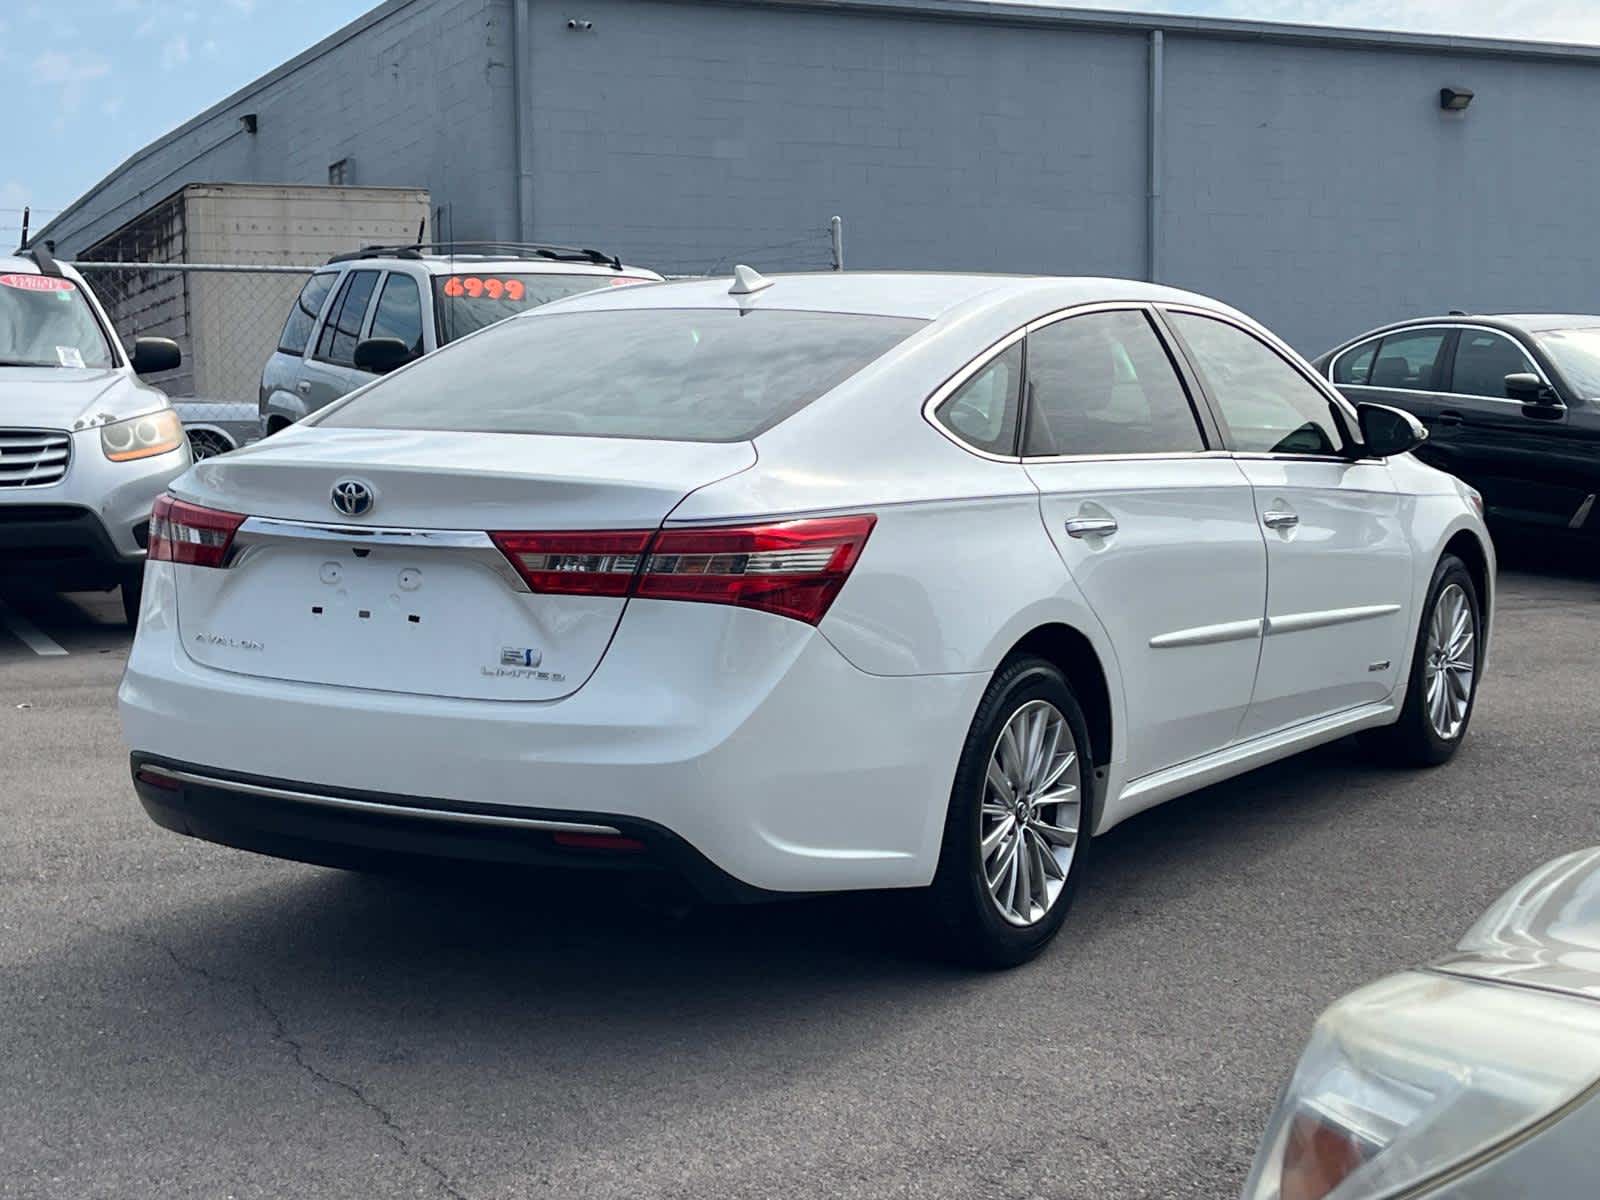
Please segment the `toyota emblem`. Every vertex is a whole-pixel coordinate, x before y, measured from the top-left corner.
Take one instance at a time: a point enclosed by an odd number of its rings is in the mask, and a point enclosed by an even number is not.
[[[331,494],[331,503],[335,510],[346,516],[356,517],[364,515],[370,511],[374,502],[374,489],[368,484],[356,479],[342,479],[334,483]]]

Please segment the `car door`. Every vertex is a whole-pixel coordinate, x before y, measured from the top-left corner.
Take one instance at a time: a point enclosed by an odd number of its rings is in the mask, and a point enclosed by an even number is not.
[[[1344,710],[1386,701],[1400,681],[1412,603],[1412,568],[1404,505],[1385,462],[1352,457],[1348,416],[1330,393],[1286,351],[1239,322],[1216,314],[1174,307],[1162,309],[1196,371],[1238,465],[1250,481],[1267,548],[1268,577],[1265,632],[1253,695],[1240,736],[1253,737]]]
[[[1430,439],[1438,434],[1438,414],[1447,402],[1441,393],[1455,330],[1445,324],[1399,328],[1350,348],[1331,361],[1329,375],[1332,382],[1352,403],[1373,402],[1400,408],[1418,417],[1430,431]]]
[[[305,403],[307,412],[314,412],[375,377],[354,367],[354,348],[364,335],[369,311],[381,271],[361,269],[348,271],[317,332],[296,386]]]
[[[1041,493],[1041,516],[1067,568],[1114,643],[1130,717],[1126,742],[1130,779],[1218,750],[1233,739],[1250,702],[1257,663],[1266,584],[1266,552],[1248,480],[1220,446],[1216,433],[1147,308],[1130,306],[1084,310],[1036,324],[1026,336],[1027,387],[1022,448],[1026,469]]]
[[[1587,466],[1568,409],[1557,400],[1552,386],[1550,403],[1526,403],[1509,395],[1505,382],[1509,374],[1535,374],[1549,387],[1548,377],[1518,342],[1504,332],[1484,327],[1465,326],[1459,332],[1447,384],[1446,406],[1440,414],[1441,446],[1446,448],[1450,469],[1482,492],[1490,516],[1555,527],[1569,526],[1592,488],[1593,469]],[[1572,450],[1578,450],[1578,463],[1569,461]]]

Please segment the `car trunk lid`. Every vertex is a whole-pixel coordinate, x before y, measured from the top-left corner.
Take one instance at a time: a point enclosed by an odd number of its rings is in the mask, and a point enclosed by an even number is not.
[[[653,531],[688,492],[755,464],[751,443],[689,443],[532,435],[305,429],[198,466],[173,491],[194,504],[248,515],[235,534],[226,568],[178,567],[178,621],[185,651],[203,665],[264,678],[440,697],[526,701],[557,700],[582,686],[605,654],[626,601],[623,595],[532,590],[489,534],[507,531]],[[561,562],[627,572],[626,539],[600,546],[611,558]],[[561,544],[581,552],[584,540]]]

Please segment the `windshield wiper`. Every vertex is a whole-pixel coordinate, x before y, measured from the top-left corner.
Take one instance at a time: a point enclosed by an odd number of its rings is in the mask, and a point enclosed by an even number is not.
[[[43,360],[0,359],[0,367],[43,367],[54,368],[64,365],[59,363]]]

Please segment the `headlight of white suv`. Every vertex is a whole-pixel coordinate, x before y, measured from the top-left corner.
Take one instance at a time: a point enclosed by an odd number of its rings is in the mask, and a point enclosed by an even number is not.
[[[119,462],[139,459],[172,451],[182,444],[184,437],[181,421],[172,409],[163,409],[152,413],[107,424],[100,428],[100,438],[103,451],[108,460]]]
[[[1243,1195],[1244,1200],[1353,1200],[1357,1197],[1382,1197],[1437,1182],[1488,1160],[1534,1128],[1559,1117],[1600,1085],[1600,1005],[1581,999],[1416,971],[1388,978],[1343,997],[1322,1016],[1269,1124]]]

